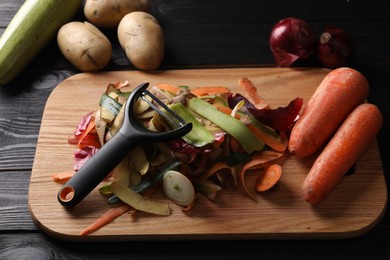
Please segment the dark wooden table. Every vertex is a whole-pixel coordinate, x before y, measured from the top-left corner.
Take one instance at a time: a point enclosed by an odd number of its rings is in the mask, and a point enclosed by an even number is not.
[[[79,72],[63,58],[54,39],[27,68],[10,84],[0,87],[0,259],[120,259],[124,258],[141,259],[173,259],[206,257],[210,259],[250,259],[266,257],[293,257],[321,259],[352,257],[383,259],[390,256],[390,213],[388,209],[381,221],[373,230],[358,238],[335,240],[303,240],[199,241],[179,241],[100,243],[74,243],[54,239],[41,232],[31,218],[28,208],[28,189],[43,109],[49,95],[60,82],[70,76]],[[383,128],[377,138],[387,182],[389,183],[389,130],[390,107],[389,103],[390,73],[390,2],[373,0],[369,1],[357,0],[301,1],[277,0],[267,1],[229,1],[223,0],[185,1],[175,1],[153,0],[151,13],[160,21],[166,36],[166,55],[161,69],[232,67],[273,67],[273,60],[268,41],[271,28],[278,20],[287,16],[295,16],[307,20],[318,32],[330,24],[343,28],[354,36],[357,44],[357,53],[350,66],[359,70],[368,77],[371,87],[369,101],[379,106],[385,118]],[[114,46],[112,60],[106,70],[134,70],[117,43],[115,31],[105,30]],[[0,35],[24,1],[20,0],[0,0]],[[319,66],[315,61],[299,62],[293,66]],[[81,12],[75,19],[84,20]]]

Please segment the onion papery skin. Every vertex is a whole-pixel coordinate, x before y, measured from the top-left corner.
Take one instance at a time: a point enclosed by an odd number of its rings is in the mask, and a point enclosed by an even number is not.
[[[350,34],[343,30],[339,28],[333,27],[329,27],[322,33],[319,39],[317,49],[317,53],[316,55],[318,60],[324,67],[334,69],[339,67],[343,67],[348,65],[354,54],[356,49],[354,40]]]
[[[270,47],[274,57],[276,67],[291,67],[292,63],[299,59],[307,59],[314,53],[317,39],[315,32],[311,26],[304,20],[296,17],[287,17],[276,23],[272,29],[270,37]]]

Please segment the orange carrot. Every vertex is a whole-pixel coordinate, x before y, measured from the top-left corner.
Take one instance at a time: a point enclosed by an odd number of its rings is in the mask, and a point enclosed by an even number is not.
[[[174,94],[177,94],[181,89],[177,86],[167,83],[160,83],[156,85],[159,89],[168,91]]]
[[[130,86],[129,85],[128,81],[121,82],[119,81],[117,82],[114,84],[112,84],[116,87],[114,88],[120,89],[124,87]]]
[[[312,204],[316,204],[322,201],[328,193],[330,193],[348,171],[364,152],[374,141],[376,136],[380,130],[383,122],[383,117],[377,106],[368,103],[364,103],[355,108],[352,113],[348,116],[316,160],[303,183],[302,192],[304,200]]]
[[[129,211],[131,207],[132,206],[130,206],[126,204],[123,204],[117,207],[113,207],[109,209],[102,215],[80,233],[80,236],[85,236],[98,230],[109,223],[111,223],[113,220]]]
[[[287,146],[287,144],[280,141],[270,135],[266,133],[262,130],[252,124],[248,124],[247,127],[255,134],[257,138],[261,140],[268,146],[275,150],[280,152],[284,152],[286,150]]]
[[[69,180],[75,173],[75,171],[71,171],[67,172],[63,172],[54,174],[51,176],[54,181],[57,182],[65,182]]]
[[[244,90],[243,94],[255,107],[259,109],[268,108],[269,106],[257,92],[257,89],[253,84],[248,78],[241,78],[239,79],[239,83],[240,87]]]
[[[250,170],[258,170],[268,166],[268,165],[272,163],[276,163],[276,161],[282,158],[285,153],[281,153],[269,150],[265,150],[260,153],[256,155],[252,156],[252,157],[242,168],[239,174],[240,182],[245,193],[251,198],[255,201],[257,202],[257,200],[255,196],[251,194],[246,185],[245,180],[245,173]]]
[[[191,93],[198,97],[201,96],[209,95],[222,94],[226,94],[230,92],[230,89],[226,87],[222,86],[204,86],[196,88],[192,90],[191,89]]]
[[[306,105],[300,118],[295,124],[292,129],[289,141],[288,148],[290,152],[300,158],[303,158],[311,155],[322,147],[332,136],[343,121],[353,109],[366,100],[369,92],[369,84],[365,76],[351,68],[343,67],[331,71],[325,77],[318,87],[315,92]]]
[[[215,104],[212,105],[214,106],[220,111],[228,115],[231,115],[232,111],[232,109],[226,106]],[[240,119],[240,115],[236,113],[235,116],[236,119]]]
[[[268,190],[275,186],[278,182],[282,174],[282,167],[278,164],[272,164],[268,166],[267,166],[265,170],[257,177],[256,184],[256,191],[261,192],[267,191]]]

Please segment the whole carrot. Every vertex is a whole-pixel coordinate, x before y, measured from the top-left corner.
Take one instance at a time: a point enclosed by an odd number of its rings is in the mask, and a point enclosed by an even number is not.
[[[304,200],[312,204],[316,204],[322,201],[328,193],[330,193],[348,171],[368,147],[372,144],[382,125],[383,121],[383,117],[377,106],[367,103],[363,103],[354,109],[352,113],[348,116],[316,160],[303,183],[302,192]]]
[[[354,69],[346,67],[342,67],[331,71],[327,74],[314,93],[306,105],[300,118],[295,124],[292,129],[291,134],[289,139],[288,150],[299,158],[303,158],[313,154],[326,143],[335,132],[341,123],[354,108],[365,101],[369,92],[369,84],[364,75]]]

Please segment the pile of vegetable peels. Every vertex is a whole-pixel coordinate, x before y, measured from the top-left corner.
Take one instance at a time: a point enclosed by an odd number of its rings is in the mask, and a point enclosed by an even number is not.
[[[303,102],[301,98],[294,99],[286,107],[271,108],[257,92],[256,88],[248,78],[240,78],[238,82],[242,94],[232,92],[229,88],[221,86],[204,86],[191,89],[187,86],[176,86],[165,82],[151,86],[148,90],[187,122],[191,122],[193,126],[192,130],[182,138],[164,143],[152,144],[136,147],[113,171],[107,178],[108,184],[100,187],[99,191],[107,196],[107,201],[113,206],[104,215],[82,231],[81,235],[86,235],[97,230],[119,216],[127,212],[130,208],[159,215],[169,215],[171,211],[166,201],[158,201],[148,196],[161,187],[168,199],[185,210],[189,210],[196,205],[196,195],[201,194],[212,200],[224,189],[230,188],[235,189],[241,188],[249,197],[256,201],[256,196],[252,193],[269,190],[277,184],[282,174],[279,160],[287,153],[288,136],[292,126],[299,115]],[[124,104],[130,92],[123,90],[130,85],[126,81],[108,85],[99,102],[99,109],[83,116],[73,134],[67,142],[79,146],[75,154],[74,172],[75,172],[108,141],[116,134],[122,124]],[[167,131],[173,127],[164,117],[157,113],[144,100],[139,99],[135,108],[138,119],[144,123],[145,127],[153,131]],[[250,191],[245,184],[245,174],[248,170],[258,175],[255,192]],[[65,182],[75,173],[65,175],[52,175],[54,181]]]

